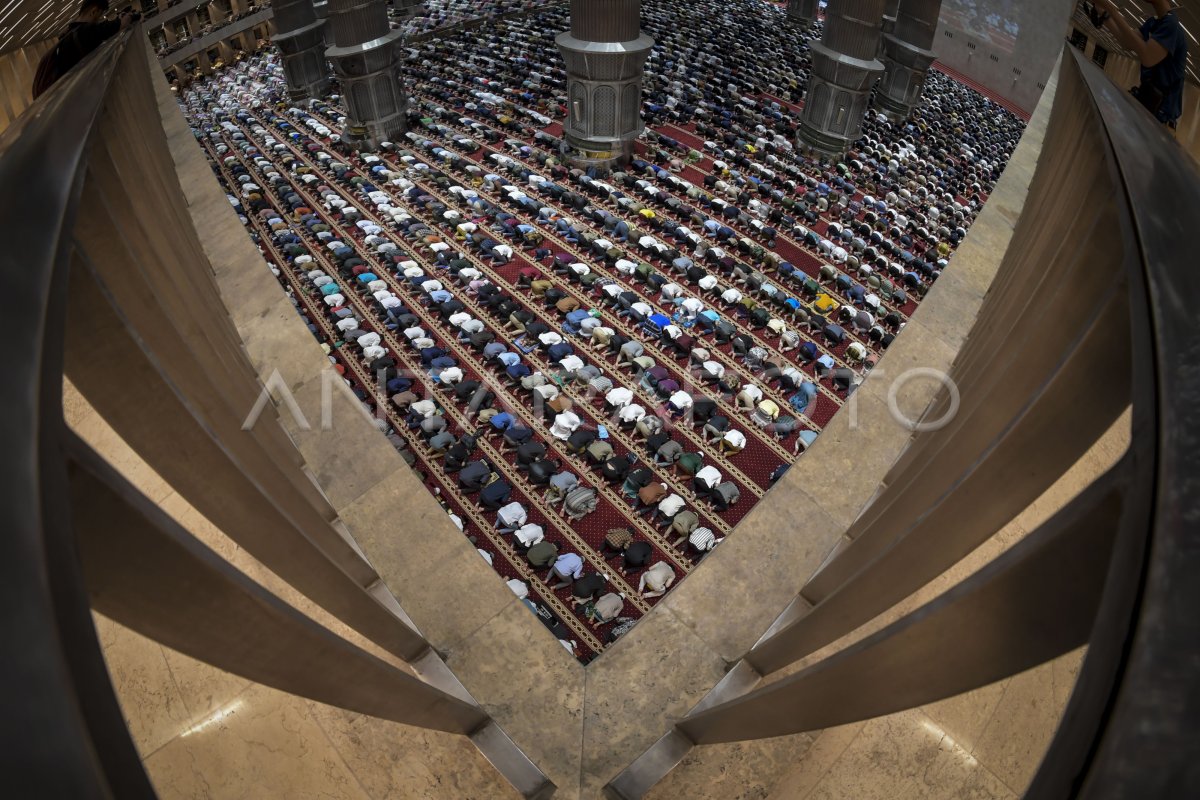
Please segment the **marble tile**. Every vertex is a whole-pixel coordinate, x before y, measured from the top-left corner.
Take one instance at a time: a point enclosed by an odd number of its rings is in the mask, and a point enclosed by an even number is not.
[[[532,761],[559,787],[555,798],[579,798],[581,746],[583,738],[584,668],[557,642],[541,622],[514,597],[483,627],[451,650],[446,662],[476,699]],[[605,663],[608,654],[588,671]],[[582,795],[589,800],[596,795]]]
[[[98,614],[92,614],[111,681],[129,730],[140,753],[145,757],[162,747],[187,725],[190,715],[181,693],[171,679],[162,647],[158,643]]]
[[[310,701],[308,710],[368,795],[375,800],[431,800],[435,798],[450,800],[519,800],[520,796],[481,754],[467,737],[402,725]]]
[[[859,722],[815,732],[813,741],[805,753],[780,777],[775,788],[769,796],[770,800],[805,800],[838,760],[862,730],[866,723]]]
[[[1074,464],[1023,511],[1015,519],[1028,530],[1032,531],[1049,519],[1058,511],[1120,460],[1129,443],[1131,414],[1126,410],[1110,427]]]
[[[231,701],[253,684],[250,680],[225,671],[166,647],[161,647],[170,674],[170,678],[177,687],[188,710],[188,724],[182,727],[181,731],[199,723],[206,717]]]
[[[765,502],[781,501],[786,507],[785,492],[789,486],[801,487],[844,532],[876,493],[885,475],[911,438],[911,434],[892,417],[882,394],[866,390],[873,381],[885,382],[885,375],[870,377],[825,429],[808,451],[795,462]]]
[[[670,613],[655,613],[644,619],[587,668],[584,730],[583,798],[599,797],[601,787],[650,746],[678,719],[688,712],[725,673],[727,664],[688,627]]]
[[[837,800],[852,797],[856,800],[922,800],[959,797],[963,788],[979,768],[978,761],[920,712],[909,711],[867,721],[860,732],[806,796],[806,800]]]
[[[157,792],[165,800],[227,798],[329,798],[339,800],[367,800],[368,796],[302,703],[289,696],[255,685],[207,715],[146,760],[146,766]]]
[[[677,800],[681,798],[719,797],[723,800],[766,800],[789,766],[806,756],[816,737],[802,733],[794,735],[755,741],[695,747],[681,763],[645,796],[646,800]]]
[[[507,605],[515,601],[515,596],[487,565],[433,497],[422,487],[410,469],[398,469],[364,494],[356,502],[342,510],[342,520],[406,612],[427,639],[438,651],[446,652],[497,615]]]
[[[273,301],[258,314],[239,323],[239,329],[248,357],[264,383],[277,375],[287,387],[296,387],[315,378],[321,371],[330,367],[328,360],[315,340],[309,335],[290,300],[280,292],[268,295]],[[287,413],[281,407],[280,414]],[[316,421],[310,420],[311,424],[317,425]]]
[[[939,339],[954,353],[961,347],[977,317],[985,288],[973,283],[966,269],[960,269],[961,250],[954,258],[951,266],[946,269],[917,309],[912,319]],[[994,255],[988,260],[995,261]]]
[[[78,390],[64,377],[64,415],[69,427],[127,480],[140,490],[147,498],[157,503],[172,493],[171,487],[98,413]]]
[[[905,336],[897,339],[858,391],[879,398],[888,412],[888,419],[899,432],[900,436],[907,438],[909,431],[907,425],[918,422],[932,399],[943,391],[943,382],[936,377],[928,376],[922,371],[931,370],[948,374],[958,352],[943,341],[939,333],[931,330],[918,321],[911,321],[905,329]],[[891,411],[893,404],[900,414],[898,419]],[[860,397],[860,409],[867,403]]]
[[[1008,683],[1007,679],[922,707],[922,711],[950,737],[969,752],[974,750],[985,727],[1001,701]]]
[[[703,564],[660,603],[659,608],[667,609],[726,661],[737,660],[758,640],[788,603],[799,593],[804,578],[823,560],[842,530],[803,490],[801,479],[791,477],[790,473],[744,518],[726,541],[704,560]]]
[[[177,493],[172,493],[159,503],[160,508],[206,546],[228,561],[232,560],[241,550],[240,546],[226,535],[191,505],[187,500]]]
[[[311,428],[306,431],[297,430],[290,423],[290,414],[285,413],[280,417],[285,428],[293,438],[332,506],[339,510],[347,507],[390,474],[398,470],[411,471],[369,416],[363,413],[363,406],[338,380],[330,381],[327,388],[323,386],[322,371],[293,387],[293,396]],[[327,406],[329,414],[323,419],[322,413]],[[323,397],[327,395],[330,399],[326,407]]]
[[[971,754],[985,765],[1014,792],[1023,793],[1040,764],[1056,729],[1078,674],[1083,652],[1082,648],[1008,679],[1003,695]]]

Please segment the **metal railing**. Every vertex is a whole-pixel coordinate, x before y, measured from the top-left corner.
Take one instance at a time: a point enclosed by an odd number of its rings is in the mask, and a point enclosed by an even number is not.
[[[1071,47],[1067,49],[1039,165],[1008,252],[950,375],[959,397],[946,392],[925,411],[924,421],[941,420],[952,403],[960,403],[950,423],[915,435],[874,500],[849,528],[840,547],[766,633],[696,707],[605,787],[611,798],[640,798],[696,745],[757,739],[822,729],[917,707],[992,683],[1088,644],[1081,676],[1049,752],[1026,797],[1193,797],[1200,788],[1196,726],[1200,691],[1200,592],[1193,577],[1200,568],[1200,417],[1200,332],[1193,303],[1200,298],[1200,278],[1186,233],[1200,226],[1200,173],[1160,126]],[[1083,454],[1132,401],[1132,443],[1120,462],[1021,542],[942,595],[877,632],[784,678],[774,676],[871,620],[941,574],[1010,521]]]
[[[839,550],[712,694],[606,788],[613,797],[640,797],[693,746],[807,731],[909,708],[995,681],[1088,643],[1088,653],[1069,706],[1028,798],[1196,796],[1200,572],[1200,337],[1195,310],[1200,281],[1185,233],[1200,229],[1200,176],[1162,129],[1094,67],[1068,49],[1038,171],[1006,259],[952,372],[962,403],[951,424],[916,436]],[[406,663],[438,661],[418,631],[369,591],[380,577],[337,531],[327,499],[311,484],[277,419],[243,432],[233,409],[249,407],[260,385],[221,303],[174,173],[152,86],[153,57],[126,34],[100,48],[0,135],[0,217],[7,230],[2,260],[13,298],[0,322],[10,353],[0,432],[8,499],[0,555],[4,578],[2,689],[6,710],[8,780],[18,796],[154,796],[109,683],[89,613],[94,609],[173,648],[263,684],[373,716],[472,736],[496,763],[527,797],[555,791],[446,671],[425,682],[329,632],[247,579],[161,512],[65,427],[60,403],[64,371],[103,416],[188,501],[263,564],[364,637]],[[956,562],[1020,511],[1082,453],[1132,401],[1133,442],[1120,463],[1023,541],[943,595],[880,631],[786,678],[773,675],[868,621]],[[925,418],[939,418],[951,399],[934,401]]]
[[[0,673],[8,730],[6,760],[17,797],[154,796],[109,683],[89,609],[184,653],[269,687],[392,721],[469,736],[526,797],[546,796],[555,789],[461,686],[405,617],[374,569],[336,527],[337,514],[305,471],[297,450],[274,414],[245,431],[241,419],[262,387],[221,300],[175,171],[152,82],[158,68],[139,28],[108,41],[30,107],[0,138],[0,203],[10,240],[1,259],[20,306],[0,319],[0,328],[20,354],[0,387],[5,413],[0,434],[9,498],[0,550],[5,572],[4,639],[8,644]],[[66,427],[61,409],[64,373],[112,427],[200,512],[261,563],[334,617],[410,668],[402,669],[334,634],[250,580],[158,509]]]

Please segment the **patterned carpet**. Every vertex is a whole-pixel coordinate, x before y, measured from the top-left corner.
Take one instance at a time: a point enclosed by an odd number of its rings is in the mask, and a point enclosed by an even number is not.
[[[246,219],[247,228],[334,365],[439,501],[504,579],[523,582],[528,604],[585,664],[661,599],[638,592],[644,567],[623,573],[621,555],[605,548],[606,532],[624,528],[652,548],[648,565],[668,564],[676,586],[706,554],[668,530],[674,521],[638,504],[621,479],[609,480],[594,459],[551,433],[553,414],[479,344],[457,331],[436,291],[447,291],[458,314],[480,321],[493,340],[553,385],[582,423],[611,446],[610,459],[628,458],[630,472],[646,468],[697,517],[692,523],[723,539],[765,494],[772,482],[844,403],[855,382],[881,353],[881,339],[842,322],[834,339],[825,332],[844,304],[861,311],[862,289],[880,302],[877,318],[893,336],[916,308],[918,291],[895,303],[890,277],[876,273],[874,283],[830,266],[824,250],[792,232],[780,231],[771,248],[738,248],[738,239],[766,245],[744,218],[726,222],[733,231],[725,262],[702,265],[720,279],[714,291],[681,276],[671,257],[640,246],[635,235],[613,243],[625,258],[651,266],[643,273],[620,271],[611,256],[561,231],[555,222],[570,218],[574,233],[613,238],[612,231],[544,184],[521,181],[526,169],[544,175],[561,123],[539,124],[533,138],[530,110],[511,103],[499,113],[440,113],[439,99],[415,86],[410,140],[374,157],[346,152],[330,137],[340,132],[332,107],[297,113],[284,103],[248,109],[217,93],[237,86],[225,83],[189,94],[184,108],[218,176]],[[585,572],[606,578],[595,598],[615,592],[624,604],[615,620],[588,621],[593,605],[577,604],[570,586],[554,589],[496,523],[496,502],[485,508],[479,489],[460,485],[461,464],[448,470],[443,453],[432,450],[412,403],[430,398],[453,436],[478,436],[468,461],[484,460],[532,522],[543,527],[545,540],[582,557]],[[662,124],[636,146],[635,157],[659,164],[678,158],[672,171],[643,170],[655,192],[629,186],[614,194],[590,184],[578,170],[558,178],[594,209],[654,237],[664,220],[692,224],[667,198],[682,197],[670,174],[699,187],[722,176],[713,154],[691,124]],[[609,348],[577,334],[566,318],[579,309],[619,336],[641,344],[664,384],[713,402],[713,412],[746,437],[743,448],[728,453],[705,437],[703,422],[671,412],[665,396]],[[645,434],[618,420],[589,380],[624,388],[685,452],[699,454],[740,497],[721,511],[698,494],[691,474],[653,460]],[[595,489],[595,509],[576,519],[517,463],[515,449],[485,416],[497,410],[509,416],[583,485]],[[468,383],[478,381],[488,394],[483,404],[442,383],[427,346],[415,347],[398,320],[421,329]],[[679,300],[695,298],[732,325],[734,341],[717,341],[661,294],[657,276],[676,286]],[[632,294],[682,329],[682,348],[650,323],[637,324],[604,289]],[[527,314],[525,325],[541,323],[571,346],[568,359],[509,323],[513,309]],[[493,261],[483,247],[456,227],[464,223],[513,250],[511,258]],[[763,399],[796,420],[795,430],[784,431],[750,412]],[[815,393],[802,414],[791,409],[799,378]],[[530,287],[528,277],[547,280],[558,295],[548,302]],[[413,381],[406,399],[381,384],[406,375]],[[720,384],[704,378],[699,361],[715,362],[725,372]],[[817,240],[827,237],[832,220],[825,216],[809,227]],[[749,384],[763,393],[742,408],[736,396]],[[732,287],[743,293],[746,304],[725,304],[720,293]],[[774,321],[802,344],[785,352]],[[583,282],[563,267],[584,263],[593,279]],[[511,304],[498,314],[485,282]],[[535,231],[532,237],[501,221],[500,212]],[[378,344],[362,346],[362,332],[378,334]],[[572,356],[594,369],[582,379]],[[358,334],[343,331],[346,319],[356,320]],[[329,136],[317,136],[313,122],[328,128]],[[280,67],[272,62],[266,69],[277,80]],[[636,195],[636,208],[616,201]],[[751,316],[763,308],[773,323]],[[772,367],[794,369],[791,378]]]

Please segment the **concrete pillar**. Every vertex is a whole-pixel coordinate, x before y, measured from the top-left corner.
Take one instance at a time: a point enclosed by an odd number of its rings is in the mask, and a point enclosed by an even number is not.
[[[789,19],[807,26],[816,21],[818,9],[819,0],[788,0],[786,12]]]
[[[425,0],[393,0],[392,6],[399,13],[401,17],[406,18],[414,15],[416,11],[425,5]]]
[[[329,7],[328,0],[314,0],[313,5],[314,11],[317,18],[322,21],[327,21],[329,12]],[[326,23],[323,29],[325,47],[327,48],[333,44],[330,29],[330,28]]]
[[[568,88],[568,116],[564,129],[568,158],[575,164],[605,168],[627,161],[631,155],[634,141],[645,129],[640,115],[645,61],[655,41],[640,30],[641,0],[572,0],[570,10],[571,29],[556,36],[556,44],[565,63]]]
[[[284,72],[290,96],[293,100],[322,97],[329,92],[329,80],[324,53],[324,21],[316,17],[311,0],[275,0],[273,6],[277,32],[272,38],[281,53]]]
[[[902,119],[907,117],[920,100],[929,66],[937,56],[931,49],[934,39],[942,0],[901,0],[895,26],[892,32],[884,36],[885,73],[876,96],[876,102],[880,109],[893,118]]]
[[[886,0],[883,18],[881,25],[881,36],[879,52],[881,56],[883,52],[883,37],[894,31],[897,16],[901,0]]]
[[[384,141],[394,140],[406,130],[407,97],[399,77],[403,56],[400,46],[404,35],[402,30],[390,30],[385,0],[329,0],[328,24],[333,43],[325,52],[341,84],[341,93],[345,99],[348,119],[341,138],[356,148],[375,150]]]
[[[169,44],[175,44],[178,40],[173,25],[167,24],[162,26],[162,30],[165,41]]]
[[[798,130],[799,145],[804,149],[831,156],[840,156],[860,135],[871,88],[885,67],[876,57],[885,0],[832,0],[827,8],[822,40],[812,44],[812,71]]]

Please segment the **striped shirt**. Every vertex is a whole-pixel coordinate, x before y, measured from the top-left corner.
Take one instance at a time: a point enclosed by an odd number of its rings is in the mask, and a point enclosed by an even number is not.
[[[692,532],[689,538],[689,542],[700,552],[706,552],[714,548],[717,540],[713,532],[708,527],[699,527]]]

